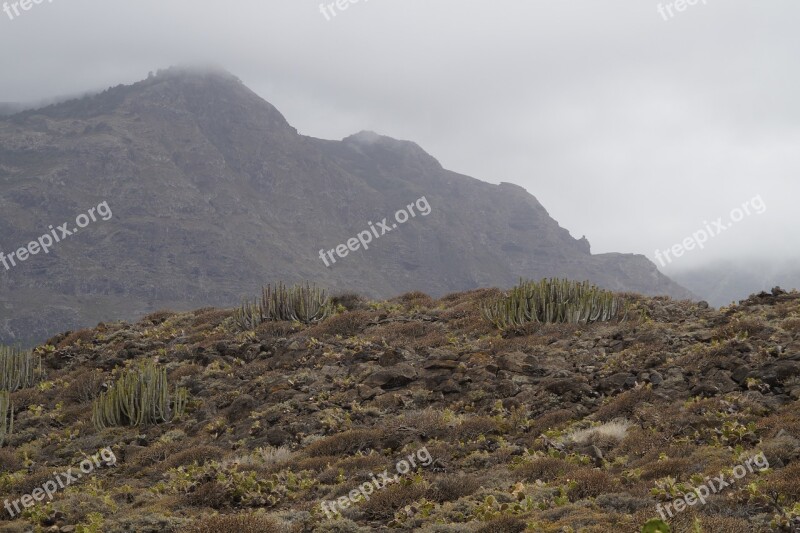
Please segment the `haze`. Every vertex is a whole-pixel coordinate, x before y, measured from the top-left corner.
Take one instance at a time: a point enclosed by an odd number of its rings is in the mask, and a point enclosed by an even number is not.
[[[654,250],[669,248],[759,194],[767,210],[747,217],[662,271],[721,261],[796,260],[800,156],[798,34],[799,4],[789,0],[762,2],[703,0],[665,21],[651,0],[546,2],[437,0],[362,0],[327,20],[318,3],[310,0],[213,2],[203,0],[119,1],[56,0],[39,4],[12,20],[0,11],[1,72],[0,102],[26,102],[76,94],[142,79],[151,71],[177,64],[215,64],[227,69],[280,110],[302,134],[335,140],[364,129],[416,142],[448,168],[490,182],[510,181],[526,187],[573,236],[587,235],[594,252],[641,252],[655,261]]]

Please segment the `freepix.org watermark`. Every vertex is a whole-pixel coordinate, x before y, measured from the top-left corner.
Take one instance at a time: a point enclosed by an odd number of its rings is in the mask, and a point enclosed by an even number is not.
[[[677,13],[673,12],[673,8],[677,12],[681,12],[685,11],[690,7],[702,2],[703,5],[707,5],[707,0],[676,0],[673,2],[668,2],[665,7],[664,3],[659,3],[657,9],[659,13],[665,21],[668,21],[675,17]]]
[[[755,214],[762,215],[766,210],[766,205],[759,194],[753,198],[743,203],[741,207],[734,208],[729,215],[730,222],[724,222],[722,217],[718,218],[710,224],[706,221],[703,222],[705,228],[695,232],[689,237],[685,238],[682,242],[662,251],[657,249],[655,252],[655,256],[663,266],[674,261],[670,254],[676,258],[680,257],[687,251],[693,250],[696,247],[703,249],[708,241],[710,237],[714,237],[725,231],[748,216]]]
[[[671,519],[673,516],[672,509],[673,505],[676,514],[684,511],[689,507],[698,504],[705,505],[707,499],[710,495],[719,493],[726,488],[736,483],[736,481],[754,472],[753,465],[757,467],[758,471],[763,471],[770,467],[767,459],[762,451],[758,454],[749,458],[740,464],[733,468],[733,477],[726,479],[724,474],[720,473],[718,477],[712,478],[707,478],[705,483],[684,494],[669,504],[662,505],[658,504],[656,509],[665,522],[667,518],[665,511]]]
[[[88,475],[102,465],[113,466],[117,463],[117,458],[111,449],[107,447],[102,449],[97,453],[83,460],[79,465],[80,472],[73,473],[73,469],[69,468],[65,473],[54,473],[53,479],[46,481],[39,487],[33,489],[30,494],[26,494],[19,498],[10,502],[7,498],[4,502],[5,508],[12,518],[21,512],[20,503],[23,509],[31,507],[47,498],[51,501],[55,493],[78,481],[84,474]]]
[[[431,213],[432,209],[425,196],[424,196],[402,209],[398,210],[394,215],[396,223],[389,224],[386,218],[374,225],[372,222],[368,222],[370,229],[358,233],[357,237],[351,238],[345,244],[341,244],[326,252],[323,248],[319,251],[319,255],[326,267],[330,267],[332,263],[337,263],[334,254],[342,258],[346,257],[351,251],[355,253],[361,246],[365,250],[367,250],[374,237],[376,239],[397,228],[398,224],[402,224],[406,222],[411,218],[416,218],[415,207],[423,217]],[[380,231],[375,227],[377,225]]]
[[[362,484],[356,489],[351,490],[348,494],[340,497],[336,500],[332,501],[325,501],[321,503],[321,508],[328,519],[332,519],[338,513],[337,506],[342,510],[346,509],[352,505],[362,500],[369,500],[372,493],[400,480],[399,476],[409,473],[419,465],[426,467],[433,463],[433,459],[425,446],[416,452],[411,454],[405,459],[398,461],[395,466],[397,474],[390,478],[386,470],[377,476],[381,479],[377,479],[375,475],[371,475],[372,480]]]
[[[336,2],[332,2],[327,4],[320,4],[320,12],[325,16],[326,20],[330,21],[331,19],[329,12],[333,15],[334,19],[337,15],[337,7],[339,11],[344,11],[349,8],[350,4],[355,4],[362,0],[336,0]],[[364,2],[368,2],[370,0],[363,0]]]
[[[70,224],[67,222],[54,229],[52,225],[49,226],[50,232],[43,235],[36,241],[32,241],[26,246],[18,249],[8,254],[0,251],[0,262],[8,271],[12,267],[16,266],[17,261],[22,262],[26,261],[30,256],[35,255],[41,252],[48,254],[53,245],[78,232],[80,228],[86,228],[90,223],[98,220],[95,213],[101,217],[101,220],[106,221],[112,219],[112,213],[106,200],[96,207],[90,208],[87,214],[83,213],[77,216],[75,220],[76,227],[69,228]]]
[[[2,8],[4,12],[8,15],[9,19],[14,20],[14,18],[21,15],[20,9],[23,11],[28,11],[35,5],[41,4],[45,0],[21,0],[17,2],[4,2]],[[54,0],[47,0],[49,4]]]

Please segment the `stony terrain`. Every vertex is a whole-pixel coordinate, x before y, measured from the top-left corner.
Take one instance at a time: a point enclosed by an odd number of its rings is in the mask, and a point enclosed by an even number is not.
[[[629,319],[620,324],[542,325],[502,335],[479,316],[479,303],[497,294],[496,289],[480,289],[435,300],[418,292],[387,301],[368,301],[354,295],[337,296],[340,313],[313,326],[271,321],[250,332],[234,326],[232,311],[208,308],[186,313],[158,312],[132,324],[117,322],[60,335],[35,349],[44,356],[45,375],[35,387],[14,392],[15,428],[0,452],[0,499],[16,499],[106,446],[115,451],[116,466],[103,466],[13,521],[3,514],[0,531],[110,532],[245,532],[296,531],[363,532],[388,530],[442,532],[636,532],[666,504],[712,475],[730,474],[746,458],[764,452],[770,468],[756,471],[669,520],[674,531],[714,533],[797,531],[800,523],[800,293],[775,290],[717,311],[702,303],[627,295],[633,303]],[[167,367],[170,382],[189,389],[189,405],[181,420],[146,427],[96,430],[91,421],[93,399],[109,383],[113,369],[148,357]],[[424,448],[431,459],[329,520],[320,503],[337,499]]]

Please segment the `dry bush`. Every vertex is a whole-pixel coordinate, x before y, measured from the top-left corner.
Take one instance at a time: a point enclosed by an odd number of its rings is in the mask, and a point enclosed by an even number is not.
[[[387,431],[392,432],[398,431],[400,427],[413,428],[418,434],[427,438],[433,438],[445,436],[449,430],[448,425],[441,411],[430,409],[406,412],[400,417],[393,419],[387,423]]]
[[[174,442],[159,442],[140,450],[137,450],[128,457],[126,457],[126,461],[132,469],[138,470],[138,469],[151,466],[166,461],[168,458],[184,449],[185,444]]]
[[[179,383],[182,378],[196,376],[200,374],[204,371],[204,367],[196,364],[184,364],[172,370],[169,374],[169,381],[172,383]]]
[[[556,429],[575,418],[575,414],[572,410],[564,409],[558,409],[542,414],[531,421],[530,430],[530,434],[536,437],[549,430]]]
[[[642,388],[638,389],[632,389],[615,396],[609,401],[600,407],[596,413],[596,418],[602,421],[610,421],[619,418],[629,418],[635,413],[636,409],[641,407],[644,403],[648,403],[652,401],[654,397],[652,390],[647,388]]]
[[[94,329],[82,329],[68,334],[56,347],[58,349],[62,349],[73,345],[80,341],[82,345],[90,344],[94,337],[95,332]]]
[[[20,412],[26,410],[29,406],[42,404],[46,402],[46,400],[41,392],[40,392],[35,388],[28,388],[24,389],[21,389],[11,393],[11,401],[14,407],[15,412],[19,413]]]
[[[379,448],[382,439],[384,435],[381,429],[376,428],[374,429],[364,429],[350,430],[325,437],[315,441],[305,448],[304,453],[308,456],[338,456],[348,454],[353,454],[362,450]]]
[[[152,325],[159,325],[163,323],[168,319],[172,317],[177,315],[177,313],[173,311],[169,310],[160,310],[149,314],[143,317],[139,322],[139,324]]]
[[[281,533],[287,531],[278,522],[273,519],[260,514],[253,513],[251,514],[219,515],[208,517],[198,520],[194,523],[181,529],[179,533]]]
[[[526,522],[519,518],[507,516],[502,516],[488,522],[476,531],[476,533],[523,533],[527,528]]]
[[[195,463],[202,465],[209,461],[222,459],[226,452],[217,446],[199,445],[197,446],[191,446],[187,449],[173,454],[167,457],[163,463],[164,469],[170,469]]]
[[[55,470],[51,469],[39,469],[27,475],[20,480],[12,484],[11,488],[11,492],[15,494],[29,494],[36,488],[42,486],[46,481],[54,479],[54,475]]]
[[[369,323],[375,319],[375,312],[362,311],[350,311],[335,315],[309,328],[304,333],[310,337],[319,338],[327,336],[334,336],[339,335],[346,338],[357,334],[363,332]]]
[[[228,309],[204,308],[194,312],[194,319],[191,323],[191,327],[197,330],[208,330],[216,328],[218,326],[228,318],[233,316],[233,311]]]
[[[189,493],[186,497],[186,502],[193,507],[206,507],[214,509],[223,509],[231,504],[228,492],[225,486],[216,481],[208,481],[197,486],[193,492]]]
[[[0,472],[16,472],[24,467],[22,460],[14,450],[6,448],[0,448]]]
[[[800,318],[790,317],[792,318],[787,318],[782,321],[780,325],[785,331],[793,333],[800,333]]]
[[[339,457],[327,456],[315,456],[311,457],[300,458],[290,461],[286,466],[295,472],[304,471],[321,472],[338,461]]]
[[[440,503],[457,500],[462,497],[471,495],[480,488],[481,484],[480,478],[474,475],[452,474],[444,474],[435,478],[427,492],[427,498],[433,501]]]
[[[579,467],[563,459],[552,457],[544,457],[525,463],[515,470],[517,478],[532,482],[540,479],[545,482],[549,482],[570,474]]]
[[[265,321],[256,328],[255,332],[258,339],[263,340],[267,340],[286,337],[301,330],[303,326],[287,321]]]
[[[105,378],[103,371],[98,369],[77,371],[69,380],[69,384],[64,392],[64,396],[69,402],[81,404],[89,402],[100,394]]]
[[[371,496],[369,501],[364,502],[361,506],[361,510],[368,519],[373,520],[387,520],[392,518],[397,510],[406,506],[423,497],[426,491],[425,487],[420,484],[408,484],[400,482],[387,486],[381,490],[376,492]]]
[[[800,501],[800,482],[797,481],[800,479],[800,461],[796,461],[782,469],[776,470],[770,474],[767,483],[767,492],[774,492],[787,498],[787,501],[796,502]]]
[[[420,291],[413,291],[402,295],[389,301],[392,302],[396,302],[402,304],[405,308],[410,310],[416,307],[425,308],[430,308],[435,306],[435,300],[428,295]]]
[[[477,416],[464,419],[459,425],[452,429],[452,435],[459,440],[473,440],[481,436],[499,432],[499,425],[497,421],[489,417],[483,416]]]
[[[641,479],[646,480],[660,479],[669,476],[679,479],[684,479],[683,474],[692,474],[693,466],[697,463],[686,457],[672,457],[667,459],[650,461],[643,464]]]
[[[349,311],[361,310],[368,308],[368,300],[354,292],[347,292],[335,295],[331,297],[331,303],[336,307],[340,305]]]
[[[594,444],[603,443],[611,441],[621,441],[625,438],[628,429],[631,425],[630,422],[623,420],[614,420],[616,421],[607,422],[598,426],[573,431],[568,434],[566,438],[567,440],[577,444]]]
[[[571,485],[568,491],[568,498],[573,502],[588,498],[594,498],[602,494],[609,492],[615,492],[619,489],[617,481],[604,470],[595,468],[581,468],[572,472],[569,476],[574,485]]]

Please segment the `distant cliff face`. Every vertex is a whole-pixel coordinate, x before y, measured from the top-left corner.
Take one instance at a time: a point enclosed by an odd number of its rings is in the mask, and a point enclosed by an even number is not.
[[[92,221],[83,229],[7,270],[0,263],[0,338],[2,342],[39,340],[54,332],[168,307],[181,309],[205,305],[233,305],[269,280],[313,280],[333,290],[354,290],[377,298],[417,289],[436,295],[482,286],[509,286],[522,277],[564,276],[589,280],[613,289],[691,298],[690,293],[664,276],[642,256],[612,254],[590,255],[588,241],[573,239],[531,194],[512,184],[491,185],[447,170],[414,143],[363,132],[337,142],[301,136],[277,110],[228,73],[171,69],[134,85],[116,87],[97,95],[13,115],[0,121],[0,249],[7,255],[52,230],[105,201],[114,215],[108,221]],[[407,207],[424,198],[429,213],[409,215]],[[373,234],[367,250],[353,242],[365,231]]]

